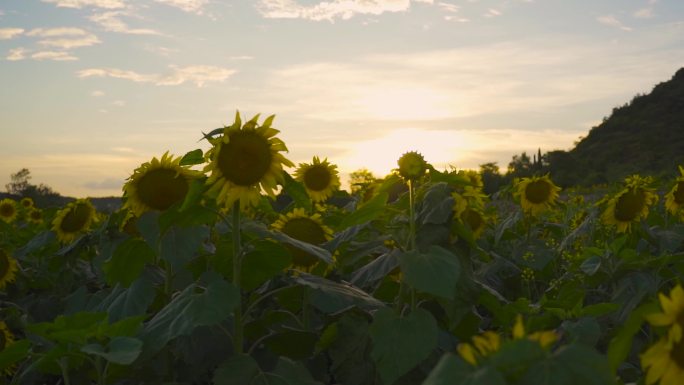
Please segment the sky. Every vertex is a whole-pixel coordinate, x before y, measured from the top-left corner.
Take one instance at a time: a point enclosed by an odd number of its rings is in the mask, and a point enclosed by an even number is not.
[[[122,185],[137,166],[168,151],[179,156],[197,148],[209,148],[201,133],[232,123],[237,110],[247,119],[260,112],[262,119],[275,113],[274,125],[290,150],[287,157],[295,163],[310,162],[314,155],[329,159],[343,175],[364,167],[381,176],[390,172],[403,152],[418,151],[437,168],[477,169],[480,164],[496,161],[504,172],[513,154],[569,148],[615,108],[668,79],[684,64],[684,0],[669,0],[93,0],[0,0],[0,191],[16,171],[28,167],[34,184],[44,183],[65,196],[120,196]]]

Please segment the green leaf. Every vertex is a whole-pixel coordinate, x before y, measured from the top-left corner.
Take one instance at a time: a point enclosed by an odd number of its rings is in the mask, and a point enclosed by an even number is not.
[[[314,380],[307,369],[302,363],[294,362],[286,358],[281,357],[278,361],[273,373],[279,380],[283,380],[292,385],[322,385],[321,383]]]
[[[267,229],[261,224],[253,222],[245,222],[242,227],[243,231],[251,232],[259,237],[272,239],[291,245],[312,255],[329,264],[333,264],[333,259],[330,251],[318,246],[301,241],[290,237],[283,233],[276,231],[271,231]]]
[[[22,247],[15,250],[14,257],[21,258],[33,252],[37,251],[41,249],[47,245],[52,243],[55,239],[55,233],[49,230],[36,234],[28,243]]]
[[[206,189],[206,178],[201,178],[197,179],[191,179],[189,189],[181,206],[179,210],[182,212],[187,210],[200,202]]]
[[[267,240],[260,240],[253,243],[254,248],[243,257],[241,275],[241,286],[247,290],[253,290],[268,280],[283,272],[291,264],[291,256],[287,249],[275,242]]]
[[[601,328],[595,318],[591,317],[584,317],[574,321],[565,320],[560,327],[566,331],[569,336],[569,341],[576,342],[592,347],[595,346],[601,336]]]
[[[592,256],[581,262],[580,269],[586,274],[590,276],[594,275],[600,267],[603,259],[599,256]]]
[[[28,356],[31,345],[29,340],[24,339],[22,340],[16,341],[12,344],[4,348],[0,353],[0,374],[6,369],[12,367],[16,363],[22,360]]]
[[[351,283],[360,287],[367,287],[367,285],[371,285],[382,279],[399,265],[397,257],[401,252],[398,248],[383,254],[376,258],[372,261],[359,269],[352,274]]]
[[[312,208],[312,202],[303,184],[295,179],[287,172],[283,172],[284,180],[283,189],[286,194],[292,198],[294,202],[296,207],[304,208],[308,212],[310,212]]]
[[[540,361],[529,368],[520,382],[521,385],[574,385],[578,384],[589,385],[608,385],[615,384],[615,379],[609,368],[608,360],[591,348],[578,344],[571,344],[561,348],[548,358]]]
[[[506,385],[507,383],[501,374],[492,367],[487,367],[475,368],[467,363],[459,357],[450,353],[446,353],[430,373],[422,385]]]
[[[447,250],[438,246],[431,246],[427,252],[412,251],[401,254],[398,256],[402,271],[405,281],[417,290],[429,293],[443,298],[450,299],[454,298],[456,285],[460,274],[460,264],[458,258],[453,254]]]
[[[579,315],[582,316],[590,316],[599,317],[613,312],[619,309],[620,305],[616,303],[599,303],[584,307],[581,311]]]
[[[369,325],[368,321],[363,315],[351,312],[344,315],[341,319],[326,330],[321,340],[328,335],[333,334],[326,350],[331,361],[330,369],[339,383],[347,385],[363,385],[375,383],[375,368],[370,357],[372,345],[368,331]],[[335,332],[327,332],[332,329]]]
[[[195,165],[204,163],[203,151],[200,149],[196,149],[186,153],[181,159],[179,164],[182,166],[191,165]]]
[[[607,354],[608,360],[612,371],[615,372],[619,366],[628,356],[632,346],[633,337],[639,332],[647,314],[658,312],[659,308],[658,303],[647,303],[636,308],[629,316],[624,324],[620,327],[615,335],[611,340],[608,347]]]
[[[102,347],[102,345],[96,343],[87,345],[81,348],[82,352],[102,357],[110,362],[121,365],[128,365],[134,362],[141,353],[142,345],[142,341],[136,338],[119,336],[112,338],[108,344],[106,349]]]
[[[284,356],[296,360],[301,360],[310,357],[314,350],[318,337],[316,333],[309,332],[301,330],[285,329],[284,331],[278,332],[265,339],[264,343],[269,349],[272,352],[279,356]]]
[[[388,194],[383,192],[378,194],[364,204],[359,206],[355,211],[345,216],[339,226],[339,231],[355,225],[359,225],[370,221],[378,217],[385,209],[388,198]]]
[[[253,358],[246,354],[238,354],[232,356],[221,365],[217,369],[214,374],[213,381],[214,385],[245,385],[268,384],[261,379],[257,380],[257,378],[263,376],[263,373]]]
[[[151,356],[177,336],[189,334],[195,327],[203,325],[214,325],[226,319],[232,312],[239,300],[239,290],[229,283],[221,279],[216,273],[207,275],[208,285],[204,288],[195,284],[189,286],[179,294],[167,305],[154,316],[144,327],[139,337],[144,341],[143,357],[147,358]]]
[[[111,285],[119,283],[125,287],[130,286],[132,282],[138,278],[142,272],[146,263],[154,262],[155,252],[149,247],[145,241],[135,238],[130,238],[117,246],[111,258],[104,263],[103,268],[107,282]]]
[[[385,305],[362,290],[349,284],[339,283],[320,277],[304,273],[301,273],[292,279],[297,283],[315,289],[311,294],[311,303],[320,310],[326,313],[333,313],[353,305],[370,310],[381,308]]]
[[[146,314],[148,308],[154,299],[155,295],[154,283],[147,273],[143,273],[128,289],[118,283],[105,298],[97,302],[95,307],[89,310],[100,312],[106,312],[109,316],[110,322],[115,322],[131,316]]]
[[[432,185],[419,202],[419,206],[417,216],[417,222],[424,224],[444,224],[452,215],[453,199],[451,196],[450,189],[446,183],[438,183],[433,185]]]
[[[175,270],[181,270],[196,254],[204,239],[208,236],[209,231],[207,226],[179,227],[173,226],[168,229],[162,238],[161,243],[161,258],[165,260],[171,264]]]
[[[102,312],[97,313],[89,312],[81,312],[68,316],[60,315],[52,322],[39,323],[27,325],[27,330],[42,337],[57,343],[71,343],[79,345],[85,344],[89,339],[97,336],[99,331],[108,324],[107,318],[107,314]]]
[[[438,327],[435,320],[430,313],[422,309],[417,309],[407,316],[403,317],[398,315],[391,309],[384,308],[377,311],[374,316],[374,320],[369,330],[373,343],[373,347],[371,355],[376,365],[378,371],[384,383],[389,385],[423,361],[437,346]]]

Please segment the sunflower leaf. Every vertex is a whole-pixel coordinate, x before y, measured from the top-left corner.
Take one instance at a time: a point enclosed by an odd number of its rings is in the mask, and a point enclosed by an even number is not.
[[[31,344],[29,340],[24,339],[17,341],[10,345],[4,348],[0,353],[0,373],[9,368],[14,364],[22,360],[28,356],[29,350],[31,348]]]
[[[454,384],[465,385],[504,385],[507,383],[501,373],[494,368],[486,366],[479,368],[475,368],[456,355],[450,353],[446,353],[430,373],[422,385],[450,385]]]
[[[196,149],[186,153],[181,159],[179,164],[182,166],[191,165],[195,165],[204,163],[203,151],[200,149]]]
[[[104,262],[103,269],[107,282],[111,285],[119,283],[128,288],[140,275],[144,268],[146,263],[151,263],[155,257],[155,252],[149,247],[145,241],[134,238],[130,238],[117,246],[111,258]]]
[[[390,384],[409,371],[429,356],[432,351],[437,347],[438,337],[438,330],[436,321],[430,313],[420,307],[408,315],[403,317],[396,314],[393,309],[385,308],[377,311],[374,316],[374,320],[369,329],[373,344],[371,355],[375,363],[381,378],[385,384]]]
[[[431,246],[427,252],[412,251],[399,254],[398,257],[404,277],[405,281],[417,290],[429,293],[447,299],[453,299],[455,294],[456,284],[461,272],[460,264],[458,258],[449,251],[438,246]]]
[[[312,207],[311,199],[309,197],[303,184],[295,179],[287,172],[283,172],[284,180],[283,188],[285,193],[289,195],[293,200],[296,207],[301,207],[310,212]]]
[[[378,217],[385,209],[388,198],[388,194],[383,192],[375,196],[370,200],[364,204],[360,206],[353,212],[345,216],[339,226],[339,231],[355,225],[359,225],[370,221]]]

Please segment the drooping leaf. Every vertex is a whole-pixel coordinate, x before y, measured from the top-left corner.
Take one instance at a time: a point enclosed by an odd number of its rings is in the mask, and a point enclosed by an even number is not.
[[[145,264],[153,262],[156,253],[143,240],[135,238],[130,238],[118,245],[111,258],[104,263],[103,268],[107,282],[111,285],[119,283],[123,286],[127,287],[140,276],[144,268]]]
[[[399,261],[397,257],[402,252],[398,249],[393,249],[392,251],[383,254],[376,258],[372,261],[359,269],[352,274],[351,282],[355,285],[361,287],[365,287],[382,279],[399,265]]]
[[[96,302],[95,306],[90,310],[100,312],[106,312],[109,316],[110,322],[115,322],[128,317],[132,316],[145,314],[147,309],[154,299],[155,293],[154,284],[149,274],[144,273],[127,288],[117,284],[106,297],[100,301]]]
[[[345,216],[339,226],[339,229],[342,230],[352,226],[366,223],[378,217],[385,209],[388,198],[388,194],[384,192],[378,194],[367,202],[361,205],[353,212]]]
[[[247,290],[251,290],[256,288],[263,283],[284,271],[291,264],[291,257],[287,249],[275,242],[267,240],[260,240],[253,244],[254,248],[244,255],[242,260],[241,279],[241,286]]]
[[[645,319],[644,316],[647,314],[658,312],[659,310],[657,303],[651,302],[640,306],[631,313],[624,324],[622,324],[615,335],[611,340],[608,346],[607,355],[611,370],[615,372],[619,366],[627,357],[632,347],[633,337],[639,332]]]
[[[368,309],[376,309],[384,307],[384,304],[371,296],[362,290],[350,284],[336,282],[320,277],[304,273],[302,273],[292,279],[297,283],[315,289],[311,296],[312,304],[317,307],[323,312],[332,313],[353,305]]]
[[[196,254],[204,239],[208,236],[209,231],[207,226],[179,227],[173,226],[167,230],[161,240],[161,258],[165,260],[171,264],[175,270],[181,270]]]
[[[102,357],[110,362],[121,365],[128,365],[134,362],[141,353],[142,343],[138,338],[117,336],[111,339],[105,348],[98,343],[86,345],[81,348],[82,352]]]
[[[179,164],[182,166],[189,165],[195,165],[199,164],[204,163],[203,151],[200,149],[196,149],[186,153],[181,159]]]
[[[377,311],[374,316],[374,320],[369,330],[373,343],[372,356],[378,371],[385,384],[389,385],[423,361],[437,346],[438,328],[435,320],[430,313],[420,308],[403,317],[399,316],[391,309],[384,308]]]
[[[449,299],[454,299],[456,284],[460,275],[460,264],[458,258],[453,254],[447,250],[438,246],[431,246],[427,252],[412,251],[400,254],[398,257],[404,278],[410,285],[418,290]]]

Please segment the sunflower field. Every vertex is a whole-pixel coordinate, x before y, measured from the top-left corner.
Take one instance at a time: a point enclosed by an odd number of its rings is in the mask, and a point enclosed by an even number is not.
[[[203,135],[211,145],[209,151],[193,150],[180,157],[167,153],[135,168],[123,188],[123,208],[111,214],[98,213],[88,199],[78,199],[61,208],[38,208],[29,198],[0,200],[0,384],[31,384],[404,385],[523,385],[684,384],[684,171],[677,180],[663,181],[632,175],[620,185],[583,190],[560,190],[548,174],[524,178],[488,197],[477,172],[434,169],[419,152],[404,153],[392,175],[342,191],[336,166],[322,157],[296,165],[286,158],[287,146],[277,137],[272,115],[259,123],[259,115],[244,123],[238,113],[233,124]]]

